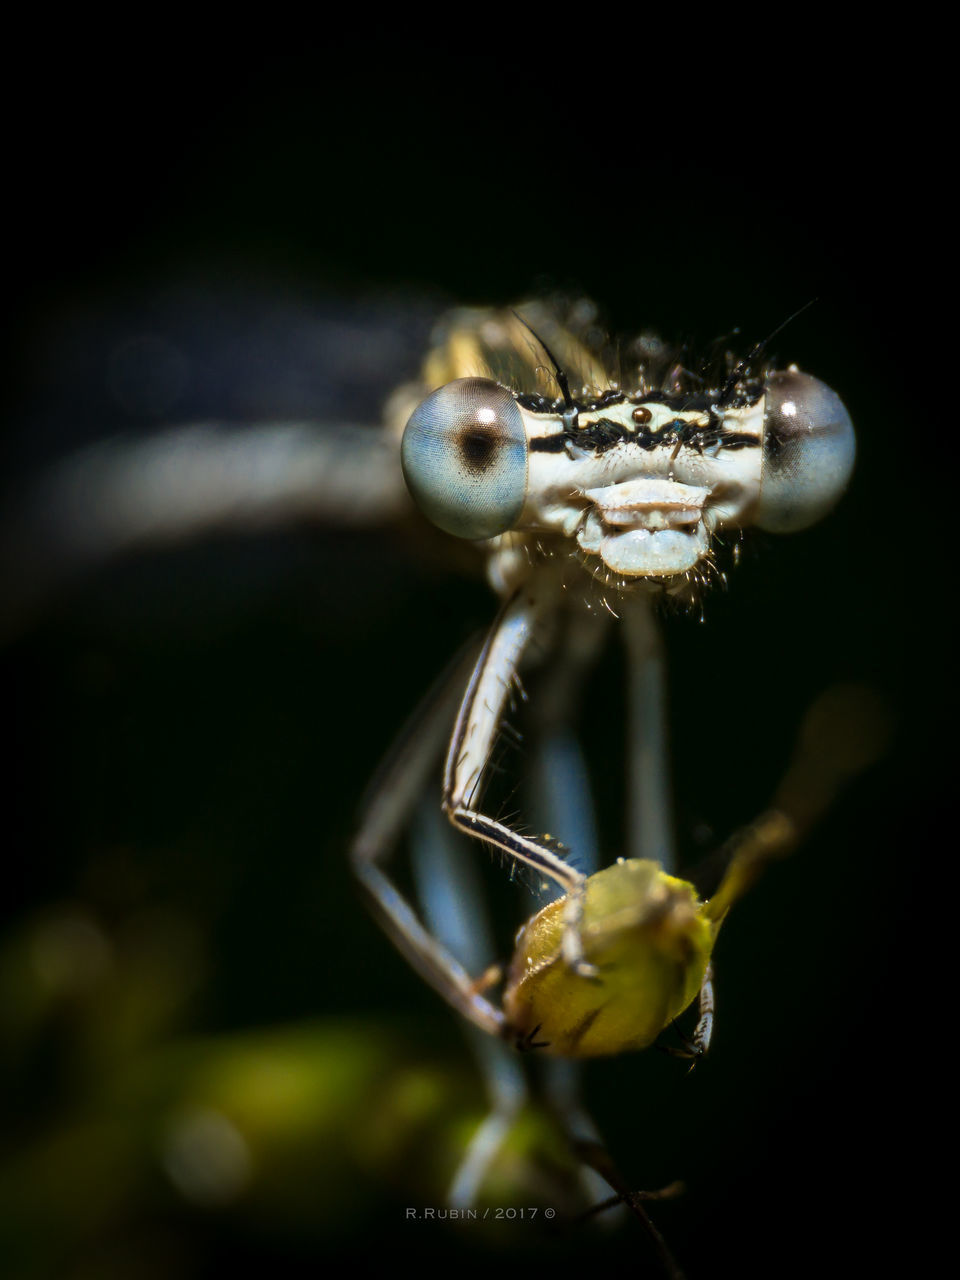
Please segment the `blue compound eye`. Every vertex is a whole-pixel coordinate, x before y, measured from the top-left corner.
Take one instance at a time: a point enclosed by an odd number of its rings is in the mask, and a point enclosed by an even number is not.
[[[815,377],[794,370],[773,373],[766,379],[761,486],[760,498],[754,514],[755,524],[768,531],[780,533],[803,529],[817,521],[832,508],[848,484],[856,454],[852,422],[839,396]]]
[[[451,382],[430,395],[413,413],[404,431],[401,450],[402,469],[409,490],[424,514],[441,529],[464,539],[485,539],[512,529],[524,505],[527,475],[527,441],[521,412],[513,396],[495,382],[480,378],[465,378]]]

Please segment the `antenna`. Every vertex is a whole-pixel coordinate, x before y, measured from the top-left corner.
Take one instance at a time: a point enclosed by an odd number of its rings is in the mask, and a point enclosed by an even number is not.
[[[756,344],[746,357],[740,360],[728,378],[716,402],[716,408],[723,408],[732,397],[736,387],[749,365],[778,334],[782,332],[784,328],[814,304],[818,300],[815,296],[789,316],[761,341]]]

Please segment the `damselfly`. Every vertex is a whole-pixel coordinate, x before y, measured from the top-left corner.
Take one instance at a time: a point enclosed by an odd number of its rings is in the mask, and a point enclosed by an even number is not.
[[[427,512],[463,536],[494,535],[478,545],[496,590],[506,602],[501,629],[515,627],[518,642],[493,662],[487,647],[448,763],[447,804],[460,826],[499,841],[509,862],[528,860],[534,877],[569,890],[566,908],[549,907],[534,984],[514,984],[513,1011],[504,1013],[489,997],[500,946],[486,943],[473,889],[459,889],[454,876],[471,862],[470,850],[445,848],[454,828],[438,822],[440,793],[426,777],[443,750],[469,670],[449,678],[375,796],[357,843],[362,874],[379,891],[395,937],[451,1002],[498,1037],[480,1037],[497,1055],[490,1074],[506,1103],[472,1143],[451,1191],[455,1200],[475,1199],[518,1104],[508,1037],[543,1058],[555,1050],[601,1053],[646,1042],[701,987],[718,915],[670,873],[673,846],[663,733],[663,661],[649,599],[697,613],[703,590],[737,554],[740,525],[756,515],[769,527],[795,526],[823,511],[840,492],[853,453],[846,417],[830,422],[833,394],[799,373],[772,375],[719,353],[707,368],[691,367],[650,336],[616,348],[598,338],[591,310],[523,305],[518,312],[456,312],[441,323],[423,378],[392,397],[382,434],[348,424],[373,413],[354,397],[349,410],[321,398],[306,422],[260,393],[237,415],[223,390],[185,415],[170,390],[189,376],[175,346],[133,332],[113,350],[107,367],[121,410],[151,399],[151,421],[184,423],[143,437],[110,438],[104,419],[91,447],[63,455],[33,486],[23,487],[7,535],[9,620],[20,625],[55,589],[110,557],[216,532],[314,520],[375,528],[361,560],[342,542],[358,604],[377,579],[369,571],[390,549],[381,531],[412,516],[400,469],[401,437],[412,414],[419,428],[408,434],[407,465],[415,488],[428,488],[447,429],[434,401],[414,415],[421,399],[460,376],[487,379],[449,440],[460,479],[426,498]],[[664,996],[614,1039],[598,1040],[603,1024],[595,1002],[568,1015],[551,982],[594,1000],[604,976],[606,928],[598,923],[584,878],[598,862],[599,837],[592,831],[585,768],[572,733],[580,688],[618,618],[627,639],[631,676],[612,721],[625,706],[633,721],[626,754],[616,729],[592,744],[585,763],[606,774],[627,770],[631,813],[624,842],[604,847],[630,856],[622,875],[645,880],[628,895],[639,911],[638,932],[660,917],[694,953],[670,992],[655,973],[646,988]],[[314,313],[300,344],[368,390],[413,331],[367,325],[363,332]],[[510,795],[482,800],[490,748],[509,733],[510,701],[524,701],[514,672],[524,637],[531,692],[520,763],[509,762],[505,776],[535,782],[515,821],[505,812]],[[385,889],[380,870],[364,853],[382,854],[423,794],[412,845],[428,932]],[[825,455],[803,511],[786,514],[777,506],[800,447],[786,430],[792,423],[805,429],[799,439]],[[446,494],[485,476],[491,463],[497,515],[471,507],[464,525]],[[352,716],[370,741],[384,740],[373,702],[355,675],[349,691]],[[280,355],[224,361],[222,387],[233,390],[253,368],[280,368]],[[658,963],[658,948],[631,952],[621,973]],[[521,830],[528,817],[557,836],[545,841]],[[202,306],[192,306],[198,334],[211,331]],[[808,394],[828,410],[820,433]],[[335,806],[319,781],[325,823]],[[204,373],[217,365],[193,351],[194,366]],[[535,527],[518,533],[510,526],[533,513]],[[378,655],[387,666],[397,646],[387,644]],[[326,951],[326,976],[337,959]]]
[[[393,422],[408,486],[425,515],[450,534],[484,544],[489,579],[503,605],[482,650],[455,669],[384,772],[354,847],[354,864],[391,936],[420,974],[478,1029],[523,1050],[574,1058],[614,1054],[650,1045],[699,995],[700,1018],[687,1052],[698,1057],[708,1046],[713,1018],[711,953],[719,924],[764,861],[790,849],[827,801],[844,771],[858,766],[859,746],[799,801],[795,767],[768,812],[728,847],[726,876],[706,903],[675,871],[664,719],[663,662],[653,610],[664,602],[695,610],[710,580],[724,578],[721,559],[750,524],[779,534],[804,529],[828,513],[844,491],[854,462],[853,425],[838,395],[808,373],[763,368],[758,347],[741,361],[722,354],[694,369],[650,336],[617,346],[599,339],[587,306],[562,317],[549,307],[528,304],[512,311],[460,311],[439,325],[421,384],[397,395]],[[451,824],[562,893],[522,927],[510,965],[487,967],[482,952],[446,923],[455,907],[434,882],[441,875],[435,853],[418,854],[427,928],[380,867],[421,793],[444,736],[449,736],[440,803]],[[599,871],[584,772],[572,735],[577,690],[612,622],[622,623],[629,655],[628,856]],[[556,835],[532,835],[518,821],[491,815],[483,800],[494,751],[512,706],[526,697],[519,675],[523,665],[537,667],[530,711],[540,813],[550,813]],[[452,1194],[470,1200],[507,1128],[514,1095],[478,1136]],[[801,774],[824,746],[823,735],[805,751]],[[603,767],[620,765],[620,750],[610,741]],[[501,1004],[487,993],[503,982]]]

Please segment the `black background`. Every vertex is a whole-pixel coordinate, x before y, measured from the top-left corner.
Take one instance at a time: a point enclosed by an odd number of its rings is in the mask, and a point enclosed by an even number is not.
[[[720,838],[759,810],[775,785],[800,716],[820,690],[843,680],[868,684],[886,700],[898,731],[890,754],[846,793],[808,846],[737,909],[718,950],[719,1022],[711,1060],[689,1079],[657,1054],[594,1065],[587,1075],[592,1110],[630,1178],[650,1187],[683,1176],[689,1192],[657,1217],[690,1275],[850,1271],[917,1242],[892,1222],[889,1188],[917,1177],[908,1147],[916,878],[903,875],[905,813],[917,814],[911,711],[916,600],[937,570],[909,560],[889,508],[901,489],[908,371],[925,360],[909,323],[924,223],[902,198],[905,155],[922,170],[923,107],[904,114],[851,70],[851,51],[771,41],[760,57],[728,34],[694,66],[680,58],[678,41],[582,52],[483,39],[468,52],[438,43],[333,38],[312,53],[159,52],[135,41],[123,58],[48,59],[34,93],[17,101],[10,154],[8,476],[13,491],[45,460],[98,433],[89,370],[79,372],[73,422],[62,334],[86,327],[119,332],[180,282],[211,288],[248,315],[266,298],[362,315],[371,298],[508,303],[553,286],[594,297],[616,331],[652,326],[671,338],[709,340],[738,326],[748,346],[813,296],[819,300],[776,341],[776,350],[839,390],[858,428],[858,465],[848,497],[817,530],[751,546],[727,593],[708,598],[705,621],[667,621],[679,831],[691,856],[703,823]],[[470,1069],[454,1023],[382,940],[352,888],[342,857],[364,785],[399,724],[457,645],[492,616],[484,584],[403,560],[403,549],[314,529],[219,540],[143,556],[62,588],[7,646],[5,676],[13,749],[8,954],[56,904],[72,903],[114,938],[154,905],[189,920],[205,959],[167,1035],[225,1035],[314,1019],[367,1019]],[[216,1275],[240,1256],[308,1275],[330,1256],[369,1257],[382,1245],[443,1265],[502,1254],[487,1237],[404,1225],[397,1194],[364,1185],[337,1213],[186,1209],[165,1188],[44,1248],[25,1229],[10,1236],[27,1275]],[[7,1187],[77,1105],[81,1035],[61,1009],[39,1044],[13,1057]],[[629,1227],[604,1239],[510,1241],[525,1266],[645,1264],[645,1245]],[[53,1180],[45,1209],[56,1223],[72,1183]]]

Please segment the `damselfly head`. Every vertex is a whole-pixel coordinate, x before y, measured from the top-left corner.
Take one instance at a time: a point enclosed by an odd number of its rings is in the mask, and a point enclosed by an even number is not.
[[[715,536],[722,530],[752,525],[778,533],[806,528],[831,510],[849,482],[855,451],[852,421],[838,396],[823,383],[793,367],[753,378],[745,361],[711,389],[691,377],[652,389],[641,369],[636,390],[625,390],[611,372],[608,388],[574,395],[551,350],[543,343],[559,394],[551,397],[477,376],[455,378],[429,395],[410,416],[402,441],[402,463],[407,485],[424,514],[443,530],[464,539],[485,540],[509,533],[528,538],[532,554],[570,554],[609,586],[662,588],[673,594],[710,573]],[[527,348],[538,337],[515,315],[502,326]]]

